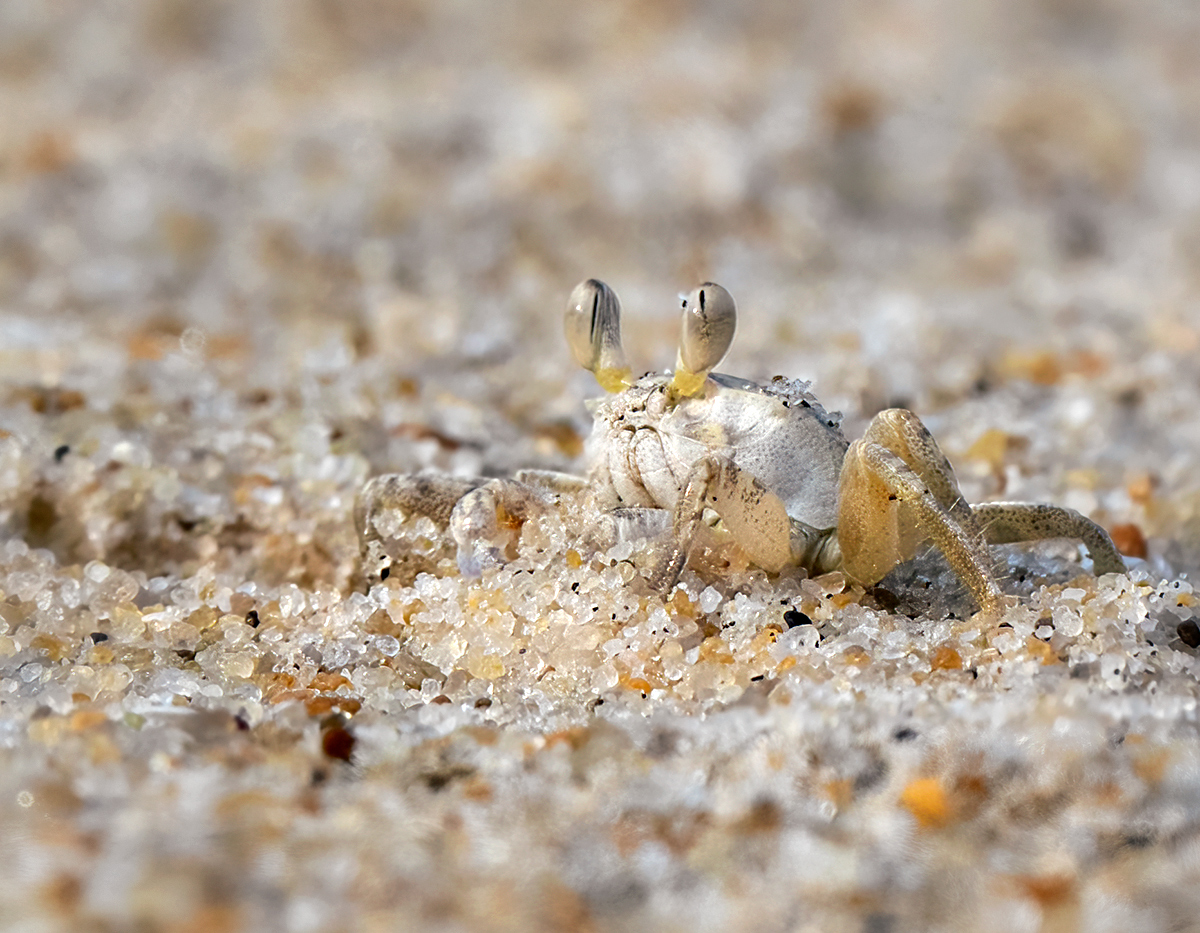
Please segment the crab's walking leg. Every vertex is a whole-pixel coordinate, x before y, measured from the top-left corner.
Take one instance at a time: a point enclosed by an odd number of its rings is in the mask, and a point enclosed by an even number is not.
[[[546,511],[549,504],[534,488],[518,481],[506,479],[492,479],[466,493],[455,506],[450,516],[449,529],[458,547],[457,562],[464,577],[478,577],[484,568],[502,562],[504,548],[513,541],[522,523],[528,518]]]
[[[396,512],[407,518],[427,517],[443,528],[448,525],[454,507],[465,494],[483,484],[487,480],[458,478],[439,474],[386,474],[371,478],[363,487],[356,500],[354,515],[356,527],[361,539],[367,539],[380,533],[375,526],[375,518]]]
[[[355,520],[362,548],[362,563],[367,585],[379,581],[376,568],[396,569],[398,579],[407,579],[422,571],[435,571],[439,554],[423,556],[409,552],[400,529],[404,522],[426,517],[440,528],[448,528],[457,548],[457,561],[464,576],[478,576],[484,566],[497,562],[525,519],[548,508],[546,500],[533,488],[521,482],[506,479],[458,478],[436,474],[389,474],[375,477],[365,484],[356,501]]]
[[[1053,538],[1070,538],[1082,541],[1087,548],[1097,575],[1126,572],[1124,562],[1108,534],[1103,528],[1074,510],[1046,504],[1030,503],[989,503],[972,507],[974,514],[982,526],[988,542],[994,544],[1010,543]]]
[[[913,413],[901,410],[882,411],[872,422],[862,439],[853,443],[847,453],[840,480],[837,534],[845,573],[863,584],[874,584],[898,563],[913,557],[922,541],[929,540],[938,547],[985,611],[994,612],[1003,605],[1003,594],[993,576],[992,563],[980,526],[959,492],[951,467],[928,432]]]
[[[535,469],[524,469],[516,472],[514,479],[518,482],[557,494],[567,494],[585,491],[588,487],[588,480],[584,477],[559,471]]]
[[[791,523],[783,502],[751,474],[741,469],[729,458],[718,454],[711,454],[694,463],[675,507],[672,524],[671,547],[659,569],[651,577],[650,583],[663,593],[674,586],[685,564],[706,507],[716,512],[735,541],[755,564],[771,572],[778,572],[791,558]]]
[[[418,572],[436,572],[440,561],[450,555],[445,547],[428,540],[425,545],[413,545],[421,538],[405,531],[405,526],[414,520],[425,518],[441,529],[445,529],[459,500],[487,480],[458,478],[437,474],[388,474],[374,477],[365,484],[356,499],[354,517],[361,546],[361,566],[365,584],[369,586],[391,576],[408,583]]]

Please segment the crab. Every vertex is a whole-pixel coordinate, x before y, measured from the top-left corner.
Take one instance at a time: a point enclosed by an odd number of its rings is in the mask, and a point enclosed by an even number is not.
[[[704,282],[683,300],[681,335],[675,370],[633,379],[621,347],[619,299],[606,284],[591,278],[572,291],[565,317],[566,338],[577,361],[591,372],[609,395],[591,404],[594,425],[587,447],[590,469],[586,478],[545,471],[522,471],[512,479],[461,479],[438,474],[386,475],[369,480],[358,498],[356,516],[366,567],[383,566],[375,580],[405,561],[411,573],[436,566],[438,534],[448,527],[461,572],[471,576],[506,558],[505,536],[525,520],[546,510],[556,494],[584,492],[609,525],[609,538],[640,540],[650,586],[666,594],[675,586],[698,539],[711,531],[731,537],[752,563],[772,574],[794,565],[814,575],[836,570],[867,588],[931,543],[939,551],[985,612],[997,613],[1006,603],[988,545],[1067,537],[1085,544],[1097,575],[1124,572],[1125,565],[1106,530],[1074,510],[1049,504],[1008,502],[968,505],[949,462],[916,414],[898,407],[877,413],[860,439],[850,442],[803,382],[779,378],[764,384],[713,372],[731,344],[736,324],[735,301],[722,286]],[[397,530],[413,517],[426,526],[416,536],[424,551]]]

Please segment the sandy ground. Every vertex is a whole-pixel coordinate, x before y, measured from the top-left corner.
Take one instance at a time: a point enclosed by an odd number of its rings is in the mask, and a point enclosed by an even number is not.
[[[661,930],[1054,931],[1200,930],[1200,768],[1197,600],[1189,582],[1200,568],[1200,13],[1191,2],[1080,0],[572,4],[327,0],[9,0],[0,6],[0,927],[23,931]],[[750,378],[803,377],[854,437],[882,407],[912,407],[942,441],[969,498],[1057,501],[1104,524],[1128,556],[1129,574],[1096,578],[1074,544],[997,551],[1020,602],[998,620],[976,616],[930,557],[867,592],[841,579],[696,561],[668,599],[651,592],[623,552],[588,547],[586,506],[570,497],[518,530],[505,565],[464,580],[438,528],[415,530],[437,572],[362,586],[352,506],[369,475],[425,469],[498,476],[526,467],[580,471],[594,381],[571,361],[560,328],[567,293],[593,275],[622,294],[627,351],[637,372],[673,364],[679,292],[713,279],[737,296],[740,332],[723,370]]]

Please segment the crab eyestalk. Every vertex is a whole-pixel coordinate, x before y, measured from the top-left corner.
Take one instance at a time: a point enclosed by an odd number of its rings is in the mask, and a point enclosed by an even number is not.
[[[620,303],[614,291],[601,281],[591,278],[576,287],[571,294],[564,319],[564,328],[568,344],[580,365],[592,372],[602,388],[611,393],[621,392],[632,384],[631,371],[625,360],[621,344],[620,327]]]
[[[694,397],[701,394],[709,372],[722,360],[731,345],[736,326],[736,305],[730,293],[718,284],[707,282],[693,290],[683,303],[681,334],[676,367],[669,391],[675,397]]]

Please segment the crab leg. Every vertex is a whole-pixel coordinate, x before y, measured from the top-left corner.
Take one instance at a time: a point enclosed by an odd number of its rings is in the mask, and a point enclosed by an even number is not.
[[[567,494],[585,491],[588,487],[588,481],[585,477],[554,470],[530,469],[523,469],[516,472],[513,479],[517,482],[524,484],[556,494]]]
[[[441,474],[427,473],[410,475],[391,474],[374,477],[363,486],[355,503],[354,518],[361,549],[361,564],[367,588],[394,574],[400,579],[409,579],[421,571],[431,572],[436,570],[438,560],[447,554],[415,552],[400,529],[403,523],[420,518],[428,518],[441,529],[446,528],[460,499],[488,481],[482,478],[456,478]]]
[[[994,544],[1010,543],[1053,538],[1070,538],[1082,541],[1087,548],[1097,575],[1126,572],[1124,562],[1107,532],[1101,527],[1074,510],[1047,504],[1033,503],[989,503],[972,507],[975,517],[981,523],[988,542]]]
[[[777,572],[791,560],[791,522],[783,502],[751,474],[741,469],[728,457],[718,454],[710,454],[693,464],[682,492],[676,503],[672,525],[671,549],[660,569],[651,576],[651,585],[664,592],[673,587],[683,569],[706,508],[710,508],[719,516],[735,541],[755,564],[770,572]]]
[[[952,467],[932,435],[916,415],[907,409],[889,409],[880,412],[873,418],[864,435],[864,441],[879,444],[903,460],[922,480],[936,499],[965,530],[981,540],[983,533],[970,506],[961,493]]]
[[[921,540],[929,539],[938,547],[985,612],[996,612],[1003,606],[1003,595],[992,574],[992,562],[983,541],[973,528],[965,527],[919,475],[897,454],[881,445],[864,439],[850,445],[842,471],[839,496],[838,538],[846,574],[867,586],[878,581],[897,564],[914,556]]]
[[[355,504],[354,519],[360,539],[366,540],[380,535],[371,518],[397,512],[407,517],[426,516],[443,528],[447,526],[455,506],[464,495],[487,482],[484,478],[467,479],[432,473],[421,474],[387,474],[374,477],[367,482],[359,493]]]
[[[364,485],[355,506],[355,520],[361,544],[364,568],[375,568],[381,561],[403,560],[403,555],[396,553],[395,522],[421,517],[429,518],[439,527],[448,529],[457,547],[457,558],[461,573],[469,577],[478,577],[484,567],[497,563],[524,520],[547,509],[548,502],[534,487],[508,479],[458,478],[438,474],[392,475],[377,476]],[[371,577],[368,584],[379,580]]]
[[[545,513],[549,503],[531,486],[510,479],[492,479],[466,493],[455,506],[450,516],[449,529],[458,547],[457,560],[461,574],[469,578],[479,577],[484,568],[500,563],[505,545],[524,521],[532,515]]]

